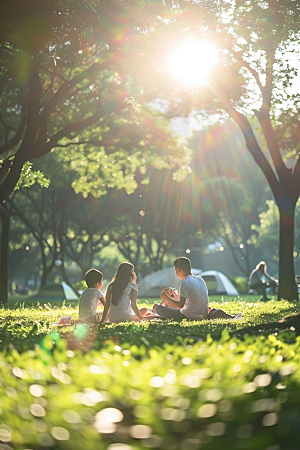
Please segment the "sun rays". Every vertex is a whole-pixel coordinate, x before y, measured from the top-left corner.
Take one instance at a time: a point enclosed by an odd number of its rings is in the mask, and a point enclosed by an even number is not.
[[[169,61],[169,69],[172,75],[181,83],[187,86],[200,86],[206,83],[212,68],[218,63],[218,51],[208,42],[195,38],[191,38],[180,44],[171,54]]]

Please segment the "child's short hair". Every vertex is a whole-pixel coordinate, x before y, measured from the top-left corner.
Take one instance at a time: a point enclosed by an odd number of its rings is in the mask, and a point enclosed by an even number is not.
[[[89,269],[85,274],[84,279],[88,287],[94,287],[96,283],[98,283],[102,282],[103,276],[103,274],[99,271],[95,269]]]
[[[174,267],[180,269],[184,272],[186,273],[190,273],[191,271],[191,263],[189,259],[185,257],[178,257],[174,262]]]

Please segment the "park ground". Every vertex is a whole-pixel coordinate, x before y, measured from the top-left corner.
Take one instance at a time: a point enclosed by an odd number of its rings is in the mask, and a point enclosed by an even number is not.
[[[230,297],[210,297],[211,307],[221,307],[229,313],[243,312],[242,320],[221,320],[177,323],[160,321],[94,326],[79,325],[59,328],[56,324],[61,316],[70,315],[76,320],[79,306],[75,303],[31,303],[19,296],[11,299],[8,306],[0,310],[0,450],[51,449],[101,449],[115,450],[160,449],[189,450],[206,449],[295,450],[300,449],[298,435],[300,423],[299,405],[300,391],[299,338],[294,330],[256,330],[255,334],[242,332],[245,327],[276,321],[285,316],[299,311],[299,304],[282,301],[259,302],[257,296]],[[154,300],[142,299],[138,305],[150,307]]]

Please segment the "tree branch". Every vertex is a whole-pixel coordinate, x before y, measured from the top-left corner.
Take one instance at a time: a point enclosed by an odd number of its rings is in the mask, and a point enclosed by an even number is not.
[[[22,118],[19,126],[14,136],[3,145],[0,148],[0,154],[3,154],[9,150],[17,145],[20,141],[22,137],[26,124],[26,115],[25,111],[23,111]]]
[[[59,144],[55,147],[65,148],[76,145],[80,145],[85,144],[92,145],[98,147],[104,146],[108,146],[117,145],[111,140],[107,140],[104,139],[100,140],[89,140],[74,142],[70,142],[66,144]]]
[[[215,86],[211,86],[211,88],[217,97],[220,101],[222,106],[227,113],[236,121],[240,128],[244,136],[246,143],[247,148],[262,171],[268,181],[275,198],[277,200],[281,198],[282,194],[282,189],[267,159],[260,148],[257,141],[250,124],[247,118],[232,107],[228,98]]]
[[[20,177],[23,165],[25,161],[22,156],[20,156],[17,154],[11,163],[11,160],[10,162],[10,169],[1,185],[0,202],[8,198],[8,197],[11,193],[15,187]]]
[[[75,86],[82,81],[87,78],[91,78],[96,75],[103,70],[107,70],[116,58],[116,55],[112,58],[107,60],[102,63],[94,63],[91,67],[77,75],[73,79],[68,81],[66,80],[44,107],[41,116],[45,116],[48,118],[51,113],[55,107],[63,101],[72,91]]]
[[[280,181],[287,190],[288,186],[286,182],[289,178],[291,174],[291,170],[286,167],[283,161],[278,142],[270,119],[268,106],[263,106],[259,111],[255,111],[256,116],[257,116],[263,131],[274,165],[277,174]]]
[[[17,153],[27,153],[28,147],[32,147],[36,137],[39,123],[39,119],[40,101],[42,94],[42,87],[41,82],[39,76],[39,60],[35,58],[32,62],[29,75],[28,98],[28,105],[27,109],[28,113],[27,118],[27,125],[23,139],[20,147]]]
[[[126,105],[118,99],[114,101],[112,99],[109,103],[104,105],[103,110],[102,109],[98,111],[91,116],[81,121],[74,123],[69,124],[51,137],[42,149],[38,147],[33,150],[30,156],[32,158],[40,157],[46,154],[53,148],[59,146],[58,144],[59,140],[65,137],[70,135],[70,133],[78,132],[97,122],[101,117],[114,111],[115,112],[123,107],[126,107]]]
[[[11,161],[8,157],[0,166],[0,184],[2,181],[7,175],[11,166]]]
[[[234,51],[231,48],[231,51],[233,51],[234,57],[239,61],[241,65],[245,67],[251,74],[254,78],[260,90],[263,91],[264,88],[259,78],[259,75],[257,71],[251,66],[249,62],[245,61],[242,56],[242,54],[243,52]]]

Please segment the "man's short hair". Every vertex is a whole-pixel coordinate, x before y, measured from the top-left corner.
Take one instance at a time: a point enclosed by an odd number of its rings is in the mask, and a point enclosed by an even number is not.
[[[84,278],[86,283],[88,287],[94,287],[96,283],[98,283],[102,282],[103,276],[103,274],[99,271],[95,269],[89,269],[85,274]]]
[[[185,257],[178,257],[174,262],[175,269],[176,268],[181,269],[182,271],[186,273],[190,273],[191,271],[191,263],[189,259]]]

